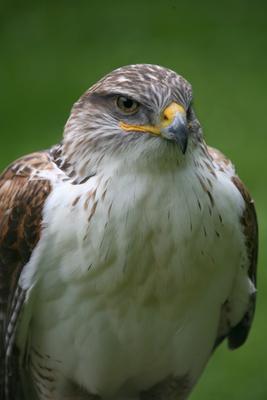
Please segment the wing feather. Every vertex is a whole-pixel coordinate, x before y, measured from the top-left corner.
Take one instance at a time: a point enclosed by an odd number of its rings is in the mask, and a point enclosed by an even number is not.
[[[257,219],[254,202],[251,198],[249,193],[239,178],[236,176],[231,179],[240,192],[245,202],[245,208],[240,222],[242,227],[245,238],[245,244],[247,252],[247,256],[249,261],[248,276],[256,288],[257,265],[258,251],[258,228]],[[248,335],[254,317],[256,302],[256,292],[251,294],[248,308],[243,318],[230,332],[228,336],[228,342],[231,349],[237,348],[244,343]]]
[[[248,277],[256,288],[257,257],[258,251],[258,229],[257,218],[254,203],[248,191],[242,182],[236,174],[232,164],[221,152],[214,148],[208,147],[208,152],[212,159],[217,165],[222,170],[229,174],[233,183],[240,193],[243,198],[245,206],[243,214],[240,220],[240,224],[245,238],[245,245],[247,253],[247,258],[249,263],[248,270]],[[236,326],[232,327],[227,334],[219,335],[216,345],[219,344],[226,336],[228,339],[228,344],[231,349],[239,348],[246,340],[252,323],[255,310],[256,300],[256,294],[255,292],[250,295],[248,307],[240,322]]]
[[[42,218],[42,209],[45,201],[51,189],[50,182],[45,179],[39,179],[36,175],[39,171],[50,169],[52,164],[48,153],[40,152],[21,158],[6,169],[0,177],[0,341],[0,399],[7,400],[21,398],[18,372],[17,351],[14,345],[14,339],[18,320],[25,297],[24,291],[19,287],[18,282],[21,273],[40,237]]]

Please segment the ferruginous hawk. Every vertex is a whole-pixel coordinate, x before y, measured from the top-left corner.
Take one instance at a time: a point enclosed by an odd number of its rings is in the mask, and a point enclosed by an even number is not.
[[[84,400],[88,399],[117,400],[179,400],[187,398],[216,346],[226,338],[230,348],[237,348],[246,340],[254,312],[257,247],[257,225],[254,205],[247,191],[235,173],[233,165],[218,151],[205,145],[200,125],[193,110],[191,86],[183,77],[164,67],[142,64],[119,68],[106,76],[88,90],[74,105],[66,125],[62,142],[49,150],[32,154],[17,160],[3,172],[0,178],[0,300],[1,355],[0,398],[6,400]]]

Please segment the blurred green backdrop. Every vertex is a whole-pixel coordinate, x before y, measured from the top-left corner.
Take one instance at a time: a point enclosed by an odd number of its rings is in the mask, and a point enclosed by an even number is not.
[[[119,66],[131,63],[156,63],[172,68],[186,77],[193,85],[195,96],[195,107],[203,127],[208,143],[219,148],[232,158],[241,177],[246,183],[255,198],[259,217],[261,246],[258,279],[259,283],[258,304],[255,321],[248,343],[238,351],[230,352],[224,344],[214,355],[192,396],[192,400],[220,400],[231,399],[254,400],[267,399],[267,371],[266,318],[264,310],[267,299],[266,267],[267,260],[266,243],[267,215],[266,195],[267,189],[266,147],[267,35],[267,2],[258,0],[222,1],[177,1],[173,0],[147,1],[67,1],[11,1],[0,2],[0,75],[1,79],[0,158],[0,168],[24,153],[48,147],[59,140],[72,103],[93,83],[104,74]]]

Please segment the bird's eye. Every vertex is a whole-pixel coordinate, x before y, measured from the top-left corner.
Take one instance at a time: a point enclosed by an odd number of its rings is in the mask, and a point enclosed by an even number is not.
[[[136,101],[126,97],[122,96],[118,96],[117,101],[117,105],[120,110],[127,114],[133,114],[137,111],[140,106],[140,104]]]

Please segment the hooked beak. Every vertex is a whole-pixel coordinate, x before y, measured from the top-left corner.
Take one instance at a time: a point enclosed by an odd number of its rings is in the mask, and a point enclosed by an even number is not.
[[[161,127],[160,132],[161,136],[168,140],[172,140],[176,142],[179,146],[183,154],[185,154],[187,148],[188,140],[188,131],[186,117],[186,112],[182,106],[174,102],[173,102],[164,110],[163,115],[163,119],[161,123]]]
[[[184,108],[176,102],[172,102],[169,106],[166,107],[161,116],[159,124],[155,125],[130,125],[120,121],[120,126],[123,130],[128,131],[134,131],[150,133],[154,135],[160,136],[168,140],[176,142],[179,146],[183,154],[185,154],[187,148],[188,138],[188,132],[186,116],[186,112]]]

